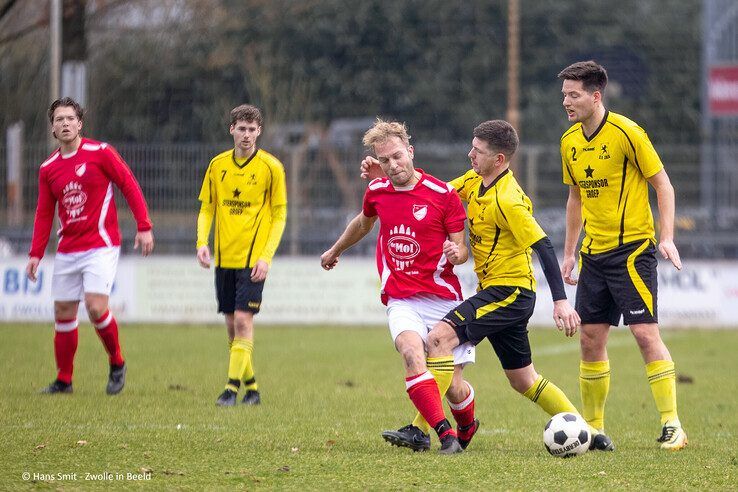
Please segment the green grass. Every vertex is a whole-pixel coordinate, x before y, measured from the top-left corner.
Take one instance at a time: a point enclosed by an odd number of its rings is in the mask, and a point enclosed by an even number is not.
[[[225,381],[227,358],[224,327],[125,326],[122,331],[123,350],[129,365],[128,384],[121,396],[106,397],[107,358],[90,325],[81,326],[73,395],[47,396],[36,393],[54,377],[52,327],[35,325],[2,325],[0,352],[0,489],[150,488],[157,489],[422,489],[478,490],[619,489],[734,489],[738,483],[737,412],[738,335],[733,331],[676,331],[663,333],[681,376],[690,376],[693,382],[678,384],[680,416],[690,437],[690,447],[679,453],[660,452],[655,441],[661,430],[636,345],[627,330],[613,330],[609,346],[613,376],[607,410],[607,429],[619,449],[614,453],[589,453],[576,459],[558,460],[544,451],[541,434],[547,415],[509,388],[489,344],[479,345],[476,363],[465,374],[475,387],[481,430],[465,453],[449,457],[438,456],[436,440],[430,453],[415,453],[385,444],[378,433],[408,423],[414,413],[405,393],[401,363],[385,328],[257,327],[256,368],[264,403],[259,407],[216,408],[214,402]],[[550,330],[532,330],[531,337],[536,367],[578,403],[578,343]],[[77,474],[76,481],[23,481],[22,473]],[[115,473],[138,473],[151,469],[149,481],[115,480]],[[114,480],[104,483],[85,481],[85,473],[98,474],[111,473]]]

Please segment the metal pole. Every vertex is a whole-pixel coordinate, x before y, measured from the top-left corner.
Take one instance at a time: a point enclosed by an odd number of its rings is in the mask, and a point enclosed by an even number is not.
[[[508,0],[508,30],[507,63],[508,72],[507,81],[507,121],[520,133],[519,92],[519,62],[520,54],[519,45],[520,29],[519,0]]]
[[[708,0],[703,3],[702,69],[701,106],[701,126],[702,132],[700,145],[701,149],[700,182],[700,204],[709,230],[703,235],[703,244],[706,250],[702,252],[714,257],[715,251],[714,239],[716,227],[715,173],[719,156],[716,147],[719,137],[713,137],[713,117],[710,110],[709,93],[710,66],[719,62],[715,39],[722,33],[715,32],[713,25],[716,15],[714,1]]]
[[[50,72],[49,103],[59,99],[60,95],[61,62],[62,44],[62,0],[50,0],[50,62],[49,68]],[[56,147],[56,141],[49,131],[49,147],[52,149]]]

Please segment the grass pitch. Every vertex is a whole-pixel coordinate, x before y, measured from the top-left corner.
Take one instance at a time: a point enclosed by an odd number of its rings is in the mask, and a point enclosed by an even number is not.
[[[422,489],[478,490],[621,489],[734,489],[738,480],[737,413],[738,334],[734,331],[666,331],[663,335],[677,364],[680,415],[691,442],[683,452],[669,453],[658,450],[659,423],[637,347],[628,331],[612,330],[609,347],[613,375],[607,410],[607,428],[617,447],[614,453],[590,453],[567,461],[548,456],[542,444],[542,429],[548,417],[533,404],[510,389],[489,344],[479,345],[476,364],[468,369],[465,376],[475,387],[481,429],[465,453],[448,457],[438,455],[435,437],[431,452],[420,454],[387,445],[378,433],[407,424],[414,413],[404,390],[402,367],[385,328],[305,327],[257,327],[255,360],[263,403],[260,407],[215,408],[214,402],[225,382],[227,351],[224,327],[123,326],[120,336],[129,367],[127,386],[119,396],[106,396],[107,356],[89,324],[81,326],[73,395],[45,396],[37,392],[55,377],[51,325],[0,325],[0,432],[2,436],[0,490],[139,488],[189,490],[250,489]],[[535,368],[557,384],[578,404],[578,343],[552,330],[531,330]]]

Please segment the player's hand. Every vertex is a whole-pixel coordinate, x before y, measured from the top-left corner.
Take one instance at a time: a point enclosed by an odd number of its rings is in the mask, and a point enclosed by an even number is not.
[[[570,257],[565,257],[562,264],[561,271],[563,279],[566,284],[572,285],[576,285],[578,279],[574,271],[574,267],[576,263],[576,259],[575,255]]]
[[[378,178],[386,176],[380,165],[379,161],[375,158],[371,156],[366,156],[362,161],[360,166],[361,176],[364,179],[372,180]]]
[[[154,239],[152,230],[146,231],[137,231],[134,241],[134,250],[141,246],[141,254],[145,257],[150,255],[153,250],[154,246]]]
[[[209,269],[211,264],[211,258],[209,248],[207,245],[200,247],[197,251],[197,258],[199,265],[203,268]]]
[[[26,275],[31,281],[36,282],[37,278],[37,271],[40,260],[40,258],[34,257],[30,257],[28,263],[26,267]]]
[[[321,255],[321,264],[322,268],[326,270],[330,270],[334,268],[338,263],[340,254],[335,253],[331,248]]]
[[[567,337],[570,337],[577,333],[578,328],[581,324],[581,320],[578,314],[568,301],[565,298],[554,302],[553,318],[557,327],[560,331],[564,331]]]
[[[262,260],[258,260],[252,269],[251,273],[251,277],[252,282],[262,282],[266,279],[269,269],[269,265],[266,261]]]
[[[447,239],[443,245],[443,252],[451,264],[458,265],[460,262],[460,256],[459,245]]]
[[[670,240],[665,241],[660,241],[658,248],[664,259],[670,260],[677,270],[681,270],[682,266],[681,260],[676,245]]]

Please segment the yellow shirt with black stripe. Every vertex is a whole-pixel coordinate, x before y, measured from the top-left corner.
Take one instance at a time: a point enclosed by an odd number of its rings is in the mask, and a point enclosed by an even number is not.
[[[469,238],[479,284],[477,289],[481,290],[491,286],[516,286],[535,291],[536,282],[533,271],[531,245],[547,236],[533,216],[533,205],[512,174],[508,168],[487,187],[483,186],[482,177],[471,170],[449,183],[458,191],[460,198],[468,204],[467,211],[469,226]]]
[[[197,248],[207,245],[213,218],[215,222],[214,239],[215,265],[224,268],[252,268],[259,259],[270,263],[275,253],[285,226],[287,205],[284,167],[278,159],[260,148],[248,159],[236,160],[233,148],[212,158],[205,175],[199,196],[202,203],[198,223]]]
[[[654,223],[649,201],[647,179],[661,171],[664,167],[645,131],[628,118],[608,111],[599,128],[588,139],[584,134],[581,123],[574,124],[561,138],[561,152],[564,184],[579,186],[582,205],[582,217],[585,236],[580,251],[587,253],[602,253],[633,241],[648,239],[655,243]]]

